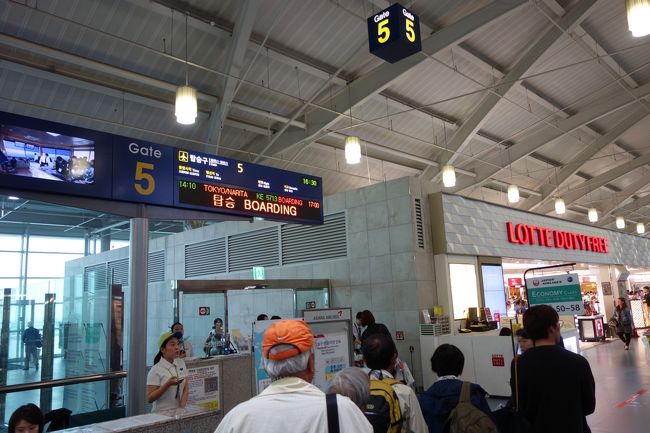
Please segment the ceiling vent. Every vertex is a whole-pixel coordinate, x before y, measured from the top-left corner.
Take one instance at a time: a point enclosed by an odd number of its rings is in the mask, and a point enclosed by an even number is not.
[[[227,272],[226,249],[226,245],[225,238],[219,238],[203,242],[191,244],[185,246],[185,277],[189,278],[222,273]]]
[[[346,219],[344,212],[339,213],[325,216],[323,225],[300,225],[286,224],[281,227],[282,265],[347,257]]]

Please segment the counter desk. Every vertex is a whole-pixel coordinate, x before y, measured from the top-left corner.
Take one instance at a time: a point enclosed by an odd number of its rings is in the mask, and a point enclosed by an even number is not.
[[[509,397],[511,393],[510,386],[510,365],[513,358],[513,348],[511,336],[499,336],[499,329],[484,332],[460,333],[456,335],[451,334],[438,336],[424,335],[420,336],[423,371],[423,386],[427,390],[438,377],[431,370],[431,364],[430,360],[436,348],[442,344],[451,344],[459,348],[465,357],[465,364],[461,379],[481,385],[486,392],[492,396]],[[578,353],[577,329],[562,330],[562,335],[566,349]]]

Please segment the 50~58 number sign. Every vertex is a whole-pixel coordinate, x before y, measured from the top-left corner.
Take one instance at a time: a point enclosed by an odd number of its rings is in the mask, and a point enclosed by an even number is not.
[[[419,25],[419,17],[397,3],[388,8],[368,18],[368,27],[369,49],[371,53],[391,63],[394,63],[421,50],[421,45]]]

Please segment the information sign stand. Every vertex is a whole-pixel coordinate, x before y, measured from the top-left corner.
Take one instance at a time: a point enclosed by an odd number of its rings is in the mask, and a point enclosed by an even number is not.
[[[341,308],[339,309],[317,309],[303,310],[304,321],[310,326],[314,335],[315,343],[315,372],[313,384],[326,393],[330,381],[339,371],[353,365],[353,350],[351,312],[351,308]]]

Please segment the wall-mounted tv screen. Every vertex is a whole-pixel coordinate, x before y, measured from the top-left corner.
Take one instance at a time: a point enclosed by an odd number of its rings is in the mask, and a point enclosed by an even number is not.
[[[91,139],[66,135],[53,132],[6,124],[0,124],[0,173],[54,181],[67,182],[77,184],[93,184],[95,180],[95,141]]]

